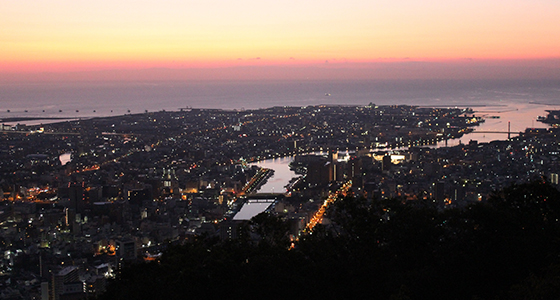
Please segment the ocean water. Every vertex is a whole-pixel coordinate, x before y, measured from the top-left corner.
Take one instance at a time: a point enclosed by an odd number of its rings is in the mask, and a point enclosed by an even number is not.
[[[507,121],[511,122],[511,131],[521,131],[528,127],[545,127],[535,121],[539,115],[546,115],[545,109],[560,109],[560,81],[551,81],[445,80],[396,80],[326,81],[300,80],[296,81],[197,81],[181,82],[177,81],[163,82],[90,82],[20,83],[0,84],[0,118],[20,117],[51,118],[84,118],[119,115],[149,111],[175,111],[188,107],[244,110],[277,106],[342,105],[366,105],[370,103],[381,105],[411,105],[449,107],[473,107],[479,115],[501,117],[497,119],[488,119],[484,126],[486,130],[507,131]]]

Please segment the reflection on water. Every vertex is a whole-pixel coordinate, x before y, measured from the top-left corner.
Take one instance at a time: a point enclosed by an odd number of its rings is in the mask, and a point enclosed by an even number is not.
[[[474,114],[485,117],[485,122],[475,128],[475,132],[465,135],[461,138],[448,141],[446,146],[457,146],[460,142],[467,145],[472,139],[481,142],[488,142],[496,140],[506,140],[508,136],[508,122],[510,122],[511,136],[513,137],[527,128],[537,127],[541,128],[550,127],[547,125],[536,121],[538,116],[542,116],[546,115],[545,109],[558,109],[549,105],[526,103],[508,103],[508,105],[502,105],[478,107]],[[285,187],[293,177],[297,176],[294,172],[289,169],[289,163],[294,160],[294,156],[271,159],[255,163],[255,165],[275,170],[274,175],[260,188],[258,192],[263,193],[282,193],[286,191]],[[445,147],[446,143],[443,141],[438,143],[436,147]],[[488,131],[499,132],[504,133],[488,133]],[[489,118],[491,117],[500,117],[498,118]]]
[[[2,122],[3,124],[12,126],[21,125],[31,126],[42,125],[50,124],[55,123],[59,123],[73,121],[80,120],[79,118],[76,118],[72,119],[41,119],[25,120],[6,122]]]
[[[71,161],[71,157],[72,153],[64,153],[59,156],[59,159],[61,163],[61,165],[66,165],[67,163]]]
[[[234,216],[233,220],[249,220],[258,214],[264,211],[271,206],[274,202],[274,200],[249,200],[244,204],[239,212]]]
[[[289,167],[289,163],[294,160],[294,156],[285,157],[265,160],[255,163],[256,166],[273,169],[275,171],[273,176],[257,191],[260,193],[283,193],[286,191],[285,187],[289,182],[292,178],[297,176],[295,172],[291,171]]]
[[[485,122],[475,128],[475,132],[463,136],[462,138],[448,141],[448,146],[454,146],[460,143],[466,144],[473,140],[480,142],[490,142],[496,140],[506,140],[508,136],[508,122],[510,122],[511,137],[517,136],[517,133],[524,132],[526,128],[546,128],[550,126],[537,121],[538,116],[544,116],[548,113],[544,110],[557,109],[556,107],[549,105],[526,103],[510,103],[508,105],[480,107],[476,109],[475,115],[485,117]],[[437,146],[440,147],[445,146],[445,142],[439,142]],[[487,131],[498,132],[503,133],[490,133]],[[490,118],[492,117],[500,117],[498,118]]]

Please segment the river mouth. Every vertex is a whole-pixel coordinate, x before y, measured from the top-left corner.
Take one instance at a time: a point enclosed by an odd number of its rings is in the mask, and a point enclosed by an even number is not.
[[[490,142],[496,140],[506,140],[508,137],[508,121],[511,133],[511,137],[517,136],[519,132],[523,132],[528,128],[547,128],[551,126],[536,121],[538,117],[546,114],[545,110],[551,109],[550,105],[537,103],[513,103],[511,102],[506,105],[498,104],[479,107],[475,111],[475,116],[482,116],[486,121],[475,127],[473,132],[464,135],[460,138],[446,141],[441,141],[429,147],[443,147],[447,146],[451,147],[461,144],[468,144],[471,140],[475,140],[481,143]],[[286,187],[291,179],[298,176],[297,174],[290,169],[289,164],[294,160],[295,156],[291,156],[269,159],[257,162],[252,164],[262,167],[273,169],[276,173],[256,192],[261,193],[286,193]],[[390,149],[372,149],[385,151]]]
[[[455,146],[461,144],[467,144],[472,140],[476,141],[480,143],[485,143],[497,140],[508,140],[508,131],[510,132],[509,136],[514,137],[528,128],[548,128],[551,126],[537,121],[538,117],[546,114],[546,109],[552,109],[552,105],[532,102],[519,103],[509,102],[506,105],[489,105],[475,109],[474,115],[483,117],[486,121],[477,126],[473,127],[474,131],[464,135],[461,138],[438,142],[436,147]]]

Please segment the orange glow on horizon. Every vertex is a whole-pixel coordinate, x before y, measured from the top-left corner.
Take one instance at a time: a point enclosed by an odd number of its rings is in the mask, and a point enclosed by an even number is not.
[[[534,62],[559,61],[560,57],[535,58],[529,57],[479,58],[474,57],[455,59],[457,58],[412,58],[408,57],[400,58],[382,58],[371,60],[356,60],[352,61],[345,59],[340,60],[334,59],[309,59],[305,60],[290,58],[282,60],[278,59],[268,59],[259,57],[245,59],[219,60],[180,61],[152,60],[96,60],[73,61],[65,60],[41,61],[20,61],[0,62],[0,73],[28,73],[45,72],[54,73],[117,70],[169,69],[174,70],[203,69],[216,69],[236,67],[310,67],[359,69],[368,68],[374,65],[378,66],[399,63],[435,63],[455,65],[467,65],[472,62],[485,63],[492,65],[510,65],[523,64],[527,62]]]
[[[323,66],[342,67],[383,63],[416,62],[459,64],[469,60],[480,61],[518,61],[560,59],[560,2],[551,0],[506,3],[497,0],[449,1],[437,0],[427,3],[409,0],[381,3],[362,0],[336,1],[332,0],[286,1],[269,3],[255,0],[194,2],[171,1],[130,3],[123,0],[87,2],[64,0],[41,2],[22,0],[3,2],[0,6],[0,74],[50,72],[54,73],[111,70],[138,70],[154,68],[185,69],[222,68],[252,66]]]

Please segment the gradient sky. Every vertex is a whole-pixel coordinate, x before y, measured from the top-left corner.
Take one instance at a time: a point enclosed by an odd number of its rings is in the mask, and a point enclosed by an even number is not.
[[[422,66],[416,76],[443,77],[464,72],[468,78],[499,68],[498,77],[529,69],[535,77],[560,77],[560,1],[556,0],[431,0],[426,1],[414,0],[296,0],[273,1],[239,0],[159,0],[107,0],[87,1],[65,0],[1,0],[0,6],[0,78],[31,78],[33,74],[52,73],[141,70],[156,68],[179,70],[228,70],[234,78],[238,72],[230,70],[243,67],[253,67],[249,74],[269,74],[281,78],[309,76],[318,68],[353,70],[364,76],[383,77],[382,71],[394,77],[402,76]]]

